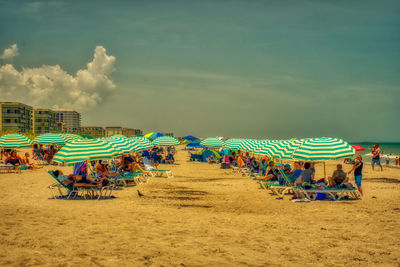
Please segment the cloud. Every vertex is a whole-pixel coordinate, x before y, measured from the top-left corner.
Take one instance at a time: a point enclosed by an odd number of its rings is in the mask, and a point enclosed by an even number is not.
[[[87,68],[78,70],[74,76],[69,74],[58,65],[52,66],[44,65],[37,68],[23,68],[20,72],[12,64],[6,64],[0,67],[0,98],[12,101],[19,101],[37,107],[48,107],[57,106],[65,108],[72,108],[81,111],[89,110],[105,100],[116,87],[110,76],[114,70],[115,57],[106,54],[106,49],[101,46],[96,46],[94,53],[94,57],[92,61],[87,64]]]
[[[17,45],[15,44],[14,44],[4,50],[2,55],[0,55],[0,59],[7,60],[7,59],[11,59],[19,54]]]

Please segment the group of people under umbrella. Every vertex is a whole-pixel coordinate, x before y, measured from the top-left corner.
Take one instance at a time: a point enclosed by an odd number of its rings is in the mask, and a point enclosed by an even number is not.
[[[336,169],[330,177],[326,175],[326,160],[349,158],[355,156],[356,149],[342,139],[323,137],[318,138],[283,140],[230,139],[224,141],[220,138],[207,138],[200,142],[201,148],[205,149],[201,153],[208,150],[217,151],[219,148],[217,162],[221,162],[223,167],[230,166],[235,169],[246,170],[249,174],[262,183],[272,184],[279,182],[280,185],[297,186],[308,188],[320,187],[321,188],[353,188],[348,175],[354,171],[354,179],[360,194],[362,194],[362,189],[361,184],[363,163],[361,155],[357,155],[353,168],[346,173],[341,164],[337,164]],[[323,163],[323,168],[324,176],[319,179],[315,179],[315,163]],[[215,160],[215,156],[210,154],[211,161]]]

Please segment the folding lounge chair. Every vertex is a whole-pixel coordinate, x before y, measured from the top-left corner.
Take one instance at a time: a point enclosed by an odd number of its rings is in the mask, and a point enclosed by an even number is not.
[[[297,196],[307,198],[305,199],[312,200],[316,200],[317,194],[318,193],[323,193],[330,197],[331,200],[340,200],[347,196],[347,197],[355,199],[361,199],[361,195],[358,190],[358,189],[354,187],[352,188],[314,188],[306,189],[302,187],[298,186],[297,186],[293,188]]]
[[[85,199],[89,198],[92,199],[97,197],[98,201],[102,196],[107,197],[105,196],[111,197],[113,187],[109,186],[103,186],[103,187],[87,185],[88,184],[74,183],[70,186],[65,182],[68,181],[67,176],[64,175],[56,177],[52,170],[47,172],[58,182],[49,186],[52,191],[54,198],[57,196],[54,194],[54,190],[58,190],[60,197],[66,196],[62,193],[62,189],[66,190],[67,199],[70,199],[71,197],[76,198],[79,196]]]
[[[284,184],[282,185],[275,181],[270,181],[270,182],[263,180],[262,180],[259,182],[261,187],[264,189],[269,190],[271,190],[272,194],[282,196],[288,193],[292,188],[291,182],[287,176],[282,169],[279,169],[280,173],[284,179]]]
[[[148,171],[151,176],[154,177],[162,177],[164,173],[166,176],[166,178],[172,178],[174,177],[172,171],[170,170],[165,170],[157,169],[150,165],[149,161],[145,158],[146,159],[143,159],[144,166],[146,171]]]

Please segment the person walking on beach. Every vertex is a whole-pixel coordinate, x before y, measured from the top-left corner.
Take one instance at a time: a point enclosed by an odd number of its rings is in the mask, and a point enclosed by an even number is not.
[[[372,163],[371,161],[372,166],[372,170],[374,170],[374,166],[375,164],[379,166],[381,169],[382,172],[383,170],[383,168],[380,162],[380,155],[381,151],[379,147],[379,144],[375,144],[372,148]]]
[[[353,170],[354,172],[355,182],[360,193],[363,197],[363,191],[361,186],[362,176],[362,172],[363,166],[362,157],[361,155],[357,155],[355,165],[354,163],[353,168],[348,172],[349,176]]]

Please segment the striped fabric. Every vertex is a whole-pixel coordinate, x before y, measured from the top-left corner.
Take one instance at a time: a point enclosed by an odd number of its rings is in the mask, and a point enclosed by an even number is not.
[[[131,139],[125,138],[109,137],[106,137],[102,138],[98,138],[101,140],[105,142],[110,144],[118,153],[120,155],[129,153],[135,149],[135,147],[136,143]]]
[[[62,135],[66,136],[67,140],[67,142],[69,142],[75,140],[80,140],[85,139],[81,136],[76,134],[68,133],[62,133]]]
[[[46,133],[38,136],[33,140],[33,143],[38,143],[50,145],[63,145],[69,141],[71,140],[65,135],[62,134]]]
[[[205,147],[222,147],[224,143],[223,141],[217,138],[207,138],[200,142],[201,145]]]
[[[19,134],[7,134],[1,137],[0,138],[0,147],[3,148],[12,149],[16,148],[27,147],[31,146],[32,142],[29,138],[23,135]]]
[[[337,159],[341,158],[352,157],[355,153],[354,148],[342,139],[325,137],[319,138],[313,138],[305,139],[303,143],[294,151],[293,156],[294,159],[309,160],[313,161],[324,160]]]
[[[152,142],[147,138],[143,137],[134,137],[130,139],[133,140],[135,145],[134,146],[134,152],[138,152],[146,150],[151,149],[153,146]]]
[[[168,147],[169,146],[175,146],[179,144],[179,142],[176,138],[168,136],[162,136],[164,137],[160,137],[156,138],[153,142],[153,145],[160,146]]]
[[[224,146],[225,148],[234,149],[240,149],[240,145],[244,139],[240,139],[232,138],[224,142]]]
[[[68,163],[74,163],[89,160],[109,159],[118,155],[118,153],[110,144],[103,141],[95,139],[89,140],[77,140],[69,142],[59,151],[54,155],[53,161],[61,163],[63,162]]]

